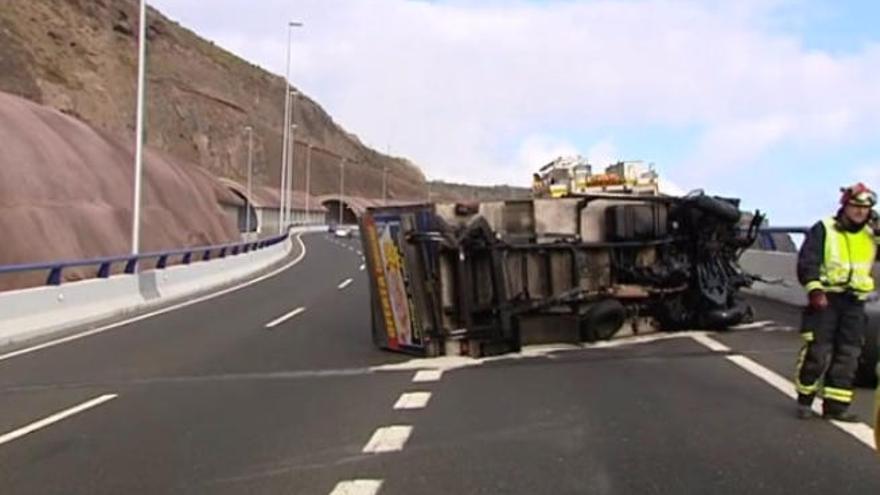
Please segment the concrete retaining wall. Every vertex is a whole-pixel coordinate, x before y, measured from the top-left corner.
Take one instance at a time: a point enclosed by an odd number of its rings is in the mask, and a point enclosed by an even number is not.
[[[117,275],[104,279],[93,279],[56,286],[48,286],[0,293],[0,346],[141,311],[166,305],[243,280],[281,261],[292,252],[294,235],[309,232],[326,231],[325,225],[292,229],[290,240],[257,251],[186,265],[177,265],[161,270],[149,270],[133,275]]]
[[[770,284],[757,281],[751,289],[746,290],[747,293],[797,306],[802,306],[806,304],[807,298],[804,290],[797,280],[796,272],[797,254],[765,251],[749,250],[744,253],[740,261],[741,267],[748,272],[761,276],[766,279],[780,282]],[[880,303],[872,301],[869,305],[869,312],[880,312]],[[875,264],[874,271],[874,276],[880,288],[880,264]]]

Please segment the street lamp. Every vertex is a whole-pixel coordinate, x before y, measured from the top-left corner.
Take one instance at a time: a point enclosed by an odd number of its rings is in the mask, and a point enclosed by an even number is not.
[[[344,179],[345,167],[346,159],[343,157],[340,163],[340,189],[339,212],[339,225],[343,224],[344,198]]]
[[[310,171],[311,157],[312,145],[308,144],[307,150],[306,161],[306,174],[305,197],[305,213],[309,219],[309,223],[311,223],[309,205],[310,207]]]
[[[286,63],[285,86],[285,105],[284,122],[282,126],[283,135],[281,185],[280,189],[281,201],[279,207],[279,234],[282,234],[285,224],[286,189],[288,153],[289,149],[288,134],[288,127],[291,123],[290,108],[291,103],[290,98],[290,76],[292,33],[293,27],[303,27],[302,23],[292,21],[288,23],[288,37]]]
[[[140,238],[140,218],[142,186],[143,160],[144,130],[145,69],[146,59],[146,0],[140,0],[139,21],[139,42],[136,123],[136,139],[135,162],[132,221],[132,238],[131,253],[134,257],[139,254]]]
[[[286,219],[289,225],[291,220],[291,216],[293,204],[294,181],[294,169],[295,163],[294,159],[295,137],[295,132],[297,128],[297,124],[290,124],[290,131],[288,161],[289,159],[286,190]]]
[[[251,230],[251,215],[252,181],[253,149],[253,128],[250,126],[246,126],[245,130],[248,134],[248,152],[247,175],[247,187],[246,210],[246,223],[245,232],[249,237]]]

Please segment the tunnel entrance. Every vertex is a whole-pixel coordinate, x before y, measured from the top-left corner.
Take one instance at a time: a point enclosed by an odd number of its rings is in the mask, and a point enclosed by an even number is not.
[[[340,209],[342,209],[342,224],[356,224],[358,221],[358,217],[354,210],[346,203],[343,201],[332,199],[330,200],[326,200],[321,204],[327,209],[325,219],[327,224],[331,225],[340,223]]]

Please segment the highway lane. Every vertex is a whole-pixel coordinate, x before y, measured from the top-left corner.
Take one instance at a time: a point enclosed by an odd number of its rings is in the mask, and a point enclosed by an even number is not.
[[[308,367],[316,363],[329,367],[343,363],[327,355],[321,360],[312,359],[327,341],[334,343],[333,352],[354,348],[361,362],[345,361],[347,367],[387,361],[389,356],[372,349],[368,333],[360,332],[346,325],[311,326],[312,318],[324,318],[327,308],[335,307],[337,317],[356,312],[358,318],[367,308],[367,300],[353,297],[346,306],[339,305],[339,298],[348,293],[367,290],[363,280],[345,292],[339,291],[338,284],[345,279],[356,275],[361,261],[356,252],[331,243],[316,235],[306,235],[307,260],[276,276],[262,282],[208,301],[79,340],[39,351],[29,358],[23,356],[0,362],[0,386],[6,387],[23,383],[47,384],[120,381],[157,376],[266,371]],[[268,331],[264,324],[298,307],[307,307],[303,315]],[[300,328],[297,332],[286,331],[291,328]]]
[[[428,493],[828,493],[876,493],[880,486],[880,462],[867,447],[824,421],[796,422],[787,397],[687,336],[607,349],[585,349],[526,359],[498,359],[482,365],[444,371],[435,381],[414,382],[416,368],[377,372],[372,366],[404,363],[404,357],[375,350],[369,340],[368,291],[356,240],[305,235],[305,260],[281,274],[231,294],[103,333],[0,363],[0,435],[104,394],[118,397],[0,446],[0,493],[329,493],[359,479],[362,493],[398,494]],[[798,345],[797,336],[778,327],[792,324],[785,308],[759,307],[759,317],[783,320],[771,331],[745,330],[712,337],[788,377]],[[405,393],[429,394],[416,409],[394,409]],[[306,310],[270,329],[266,325],[300,307]]]
[[[875,493],[880,487],[880,465],[869,450],[822,422],[800,422],[792,418],[790,401],[776,391],[688,339],[678,339],[628,348],[583,351],[551,361],[495,363],[482,369],[466,369],[447,373],[436,388],[432,405],[414,421],[415,431],[409,447],[395,457],[383,461],[386,466],[408,466],[409,470],[394,470],[386,484],[387,493],[543,493],[566,494],[591,493]]]
[[[734,331],[717,335],[717,339],[783,376],[793,379],[797,354],[802,344],[798,331],[800,324],[800,309],[767,299],[753,298],[749,300],[756,311],[756,320],[767,323],[750,331]],[[874,399],[873,390],[857,389],[852,409],[865,421],[870,421],[873,415]],[[755,332],[761,335],[756,337]]]
[[[306,236],[307,260],[275,278],[219,298],[76,341],[0,362],[0,423],[6,430],[106,392],[119,393],[120,399],[0,448],[0,485],[13,493],[155,493],[188,491],[201,465],[218,466],[207,478],[197,477],[200,485],[225,476],[224,459],[245,459],[240,462],[268,464],[287,458],[302,458],[315,451],[309,438],[324,439],[320,425],[341,430],[335,421],[326,421],[328,414],[357,413],[361,405],[385,390],[391,405],[397,398],[393,387],[378,379],[363,387],[351,383],[371,365],[402,360],[373,349],[363,315],[367,313],[365,279],[361,279],[340,291],[340,282],[357,276],[361,262],[353,240],[328,242],[327,236]],[[284,454],[262,456],[249,445],[265,445],[284,435],[272,426],[271,417],[295,437]],[[293,307],[307,307],[304,313],[270,330],[264,324]],[[250,438],[239,448],[226,448],[222,431],[229,439]],[[50,468],[59,475],[47,479],[39,474]],[[212,432],[204,437],[192,436],[200,427]],[[386,377],[391,382],[409,379],[403,374]],[[88,484],[70,486],[71,480],[86,479]],[[358,425],[343,415],[341,425]],[[297,436],[300,427],[308,430]]]

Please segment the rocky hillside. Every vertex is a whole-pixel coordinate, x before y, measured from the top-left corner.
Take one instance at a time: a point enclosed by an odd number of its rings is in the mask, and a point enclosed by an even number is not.
[[[284,88],[283,79],[249,63],[204,40],[150,8],[148,26],[149,41],[147,134],[148,144],[186,162],[201,165],[214,175],[244,180],[248,142],[243,128],[254,126],[256,183],[277,186],[280,174]],[[79,118],[95,128],[119,136],[132,136],[135,118],[137,43],[137,2],[133,0],[3,0],[0,15],[0,90],[21,96]],[[302,189],[305,144],[312,144],[312,194],[332,193],[338,189],[339,157],[347,157],[346,181],[348,193],[371,197],[381,196],[382,169],[388,168],[389,196],[397,199],[423,198],[426,190],[425,180],[418,168],[405,160],[384,156],[362,145],[357,138],[339,127],[318,104],[304,95],[298,99],[295,119],[298,129],[296,188]]]
[[[96,129],[69,116],[19,97],[0,92],[0,141],[4,144],[0,157],[0,231],[6,234],[0,247],[0,265],[124,255],[130,252],[133,169],[133,142]],[[233,218],[223,213],[221,205],[237,205],[241,202],[202,168],[170,158],[164,153],[146,149],[142,200],[141,253],[186,246],[209,245],[237,240],[238,235]],[[0,277],[0,290],[38,283],[46,277],[44,273],[30,272],[23,276],[7,275]],[[67,270],[64,278],[75,279],[92,275],[80,270]]]

